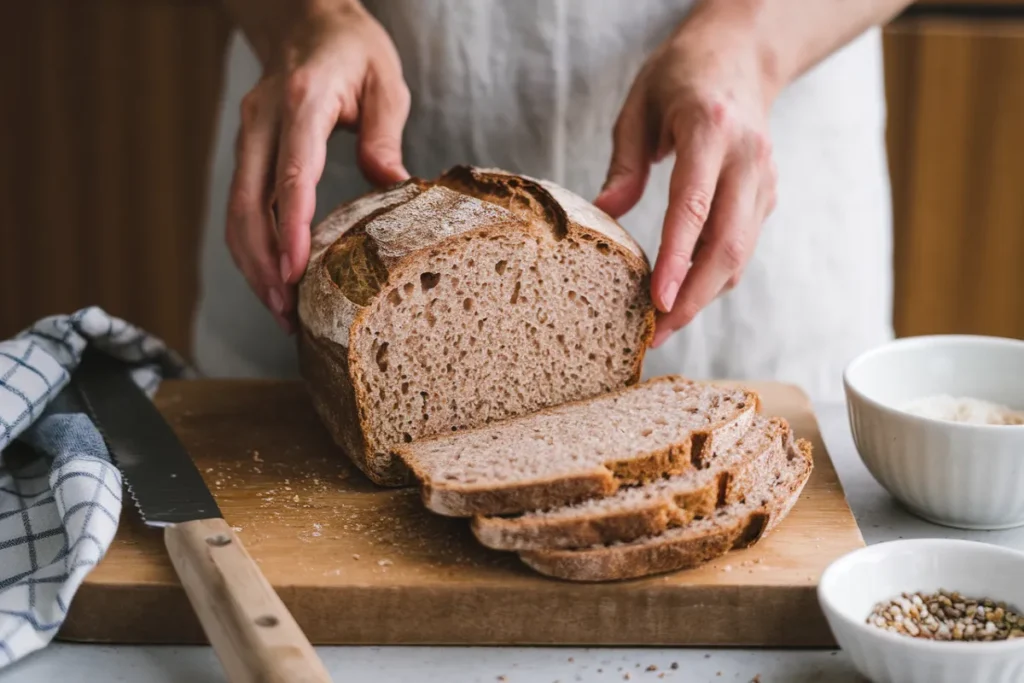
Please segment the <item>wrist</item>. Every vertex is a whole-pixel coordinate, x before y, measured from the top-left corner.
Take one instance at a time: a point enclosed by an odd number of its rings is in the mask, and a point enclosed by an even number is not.
[[[765,30],[764,13],[771,0],[700,0],[694,7],[690,15],[676,31],[675,39],[686,41],[697,39],[724,53],[729,59],[738,54],[740,60],[753,61],[765,106],[769,108],[783,88],[793,78],[787,65],[789,61],[776,36]]]
[[[359,0],[223,0],[228,13],[242,31],[265,68],[282,61],[281,49],[290,37],[302,25],[320,21],[335,21],[358,17],[367,12]]]

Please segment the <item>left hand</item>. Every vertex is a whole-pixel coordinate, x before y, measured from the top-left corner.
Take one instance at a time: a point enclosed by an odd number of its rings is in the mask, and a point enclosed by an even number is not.
[[[652,299],[659,312],[653,347],[661,345],[671,334],[689,323],[712,300],[737,284],[753,252],[762,224],[776,204],[776,176],[768,130],[768,112],[777,87],[760,51],[751,23],[739,15],[702,13],[698,8],[663,45],[656,50],[640,71],[622,109],[613,131],[614,148],[606,183],[595,203],[616,219],[631,209],[642,196],[652,164],[675,152],[668,206],[662,229],[662,240],[652,278]]]

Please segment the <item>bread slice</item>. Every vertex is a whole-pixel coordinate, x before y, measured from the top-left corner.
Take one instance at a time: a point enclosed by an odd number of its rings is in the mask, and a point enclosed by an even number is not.
[[[743,500],[720,508],[712,515],[658,535],[623,544],[614,544],[576,550],[525,551],[519,556],[528,566],[544,575],[574,581],[590,582],[622,580],[696,567],[724,554],[730,550],[748,547],[768,535],[785,517],[796,503],[813,469],[813,463],[810,443],[801,439],[792,444],[786,455],[777,462],[772,476],[760,478],[758,485]]]
[[[498,171],[457,166],[433,181],[415,180],[366,195],[338,208],[312,230],[310,263],[298,287],[300,369],[316,410],[335,441],[375,483],[394,486],[412,483],[407,470],[391,456],[391,446],[428,436],[457,431],[621,388],[639,381],[644,354],[653,335],[654,314],[649,295],[650,263],[641,248],[614,220],[577,195],[552,183]]]
[[[637,483],[709,464],[716,454],[732,446],[748,429],[761,406],[756,392],[689,381],[677,376],[665,376],[587,400],[568,403],[459,434],[430,438],[394,449],[421,482],[425,507],[442,515],[455,516],[510,514],[561,506],[594,497],[611,495],[623,484]]]
[[[756,415],[750,428],[733,447],[727,448],[702,469],[692,468],[678,475],[659,479],[645,485],[621,488],[613,495],[550,510],[529,512],[513,518],[478,516],[472,522],[473,533],[484,546],[499,550],[535,550],[585,547],[632,540],[661,533],[668,528],[682,526],[695,518],[711,515],[717,507],[739,501],[765,477],[784,454],[791,438],[790,427],[784,419]]]

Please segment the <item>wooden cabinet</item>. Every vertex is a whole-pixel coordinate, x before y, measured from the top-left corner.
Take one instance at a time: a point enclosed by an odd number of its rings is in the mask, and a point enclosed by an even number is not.
[[[97,304],[160,335],[177,348],[187,350],[192,306],[196,288],[196,245],[204,208],[207,160],[221,85],[222,53],[229,26],[214,2],[191,0],[49,0],[11,3],[4,11],[4,40],[0,42],[0,81],[5,89],[0,110],[0,207],[0,338],[6,338],[42,316]]]
[[[898,20],[886,29],[885,50],[889,114],[888,140],[893,183],[896,287],[895,320],[898,334],[975,333],[1024,338],[1024,16],[973,17],[966,10],[962,15],[918,16]]]

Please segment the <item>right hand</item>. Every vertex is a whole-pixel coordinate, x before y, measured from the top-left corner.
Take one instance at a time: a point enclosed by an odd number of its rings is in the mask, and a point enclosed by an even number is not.
[[[358,132],[358,164],[366,179],[376,185],[392,184],[410,177],[402,163],[401,140],[411,101],[403,76],[398,53],[383,27],[357,2],[339,2],[332,10],[304,16],[283,28],[258,84],[241,101],[241,124],[236,145],[236,165],[231,185],[225,239],[235,262],[253,290],[287,333],[294,331],[295,285],[307,266],[310,247],[310,225],[315,212],[315,189],[325,166],[327,139],[337,126]]]

